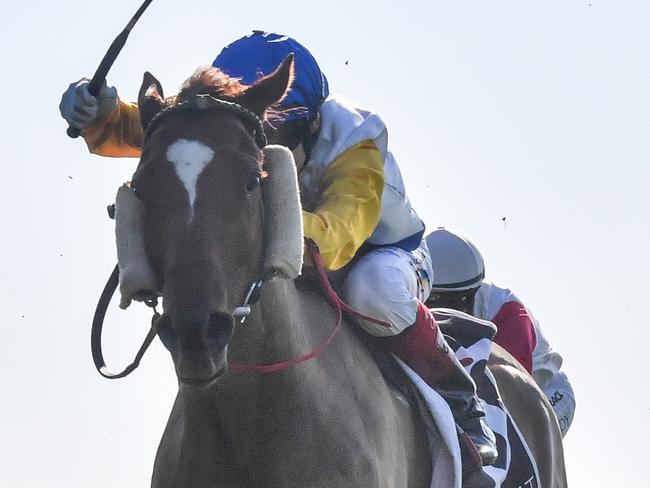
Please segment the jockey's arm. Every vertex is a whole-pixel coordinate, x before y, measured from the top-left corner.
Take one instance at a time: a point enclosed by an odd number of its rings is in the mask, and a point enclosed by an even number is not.
[[[563,437],[572,423],[576,406],[575,395],[571,384],[567,376],[561,369],[563,360],[560,354],[551,347],[541,331],[537,322],[533,319],[536,329],[538,345],[533,354],[533,369],[532,374],[535,380],[547,397],[556,414]]]
[[[83,130],[82,134],[91,153],[103,156],[114,157],[140,157],[143,140],[143,131],[137,104],[125,102],[118,100],[118,107],[105,117],[100,117]]]
[[[492,321],[496,325],[498,330],[494,340],[495,342],[503,347],[518,360],[521,365],[531,374],[533,370],[533,352],[537,344],[537,340],[533,320],[523,305],[517,301],[513,300],[503,304]]]
[[[384,184],[383,160],[379,151],[372,141],[363,141],[341,154],[326,170],[320,180],[320,185],[323,190],[318,204],[312,212],[303,211],[304,230],[305,236],[315,241],[319,248],[323,264],[327,270],[335,270],[341,268],[351,260],[361,246],[373,232],[378,223],[381,209],[381,200]]]
[[[538,322],[527,307],[522,304],[517,299],[505,303],[493,321],[499,327],[495,341],[502,345],[525,366],[547,397],[556,414],[562,434],[565,435],[572,422],[576,405],[573,389],[566,375],[561,369],[563,360],[560,354],[552,348],[542,332]],[[507,344],[510,339],[513,344]],[[507,343],[502,344],[499,339]]]

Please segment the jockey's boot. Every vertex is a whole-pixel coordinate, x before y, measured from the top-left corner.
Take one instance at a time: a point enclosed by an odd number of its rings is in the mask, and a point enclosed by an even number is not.
[[[485,412],[481,401],[476,394],[475,383],[457,359],[448,345],[431,312],[422,302],[418,302],[418,310],[415,323],[397,336],[389,338],[390,349],[394,353],[418,374],[425,382],[439,393],[448,404],[458,427],[460,440],[466,444],[467,449],[476,462],[485,465],[495,464],[497,457],[496,438],[485,422]],[[468,436],[472,443],[466,442]]]

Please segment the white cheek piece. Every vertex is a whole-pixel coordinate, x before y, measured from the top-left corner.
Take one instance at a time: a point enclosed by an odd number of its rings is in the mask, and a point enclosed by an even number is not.
[[[155,275],[147,257],[144,241],[144,220],[145,206],[128,184],[124,184],[118,190],[115,202],[115,226],[117,252],[119,272],[119,285],[121,297],[119,308],[125,309],[129,306],[132,300],[144,301],[157,293],[158,288]]]
[[[276,274],[281,278],[294,279],[300,275],[303,262],[303,246],[304,238],[302,214],[296,169],[293,156],[290,150],[284,146],[274,145],[269,145],[263,148],[264,160],[264,167],[268,175],[263,181],[262,189],[264,202],[265,227],[264,232],[265,253],[263,275]]]
[[[296,169],[292,153],[284,146],[271,145],[263,148],[265,161],[264,167],[268,174],[263,183],[262,190],[264,202],[265,227],[264,231],[265,253],[261,279],[251,283],[246,293],[243,303],[232,311],[233,317],[243,323],[251,312],[251,306],[259,299],[263,282],[277,277],[292,280],[300,275],[303,262],[304,239],[302,215]]]

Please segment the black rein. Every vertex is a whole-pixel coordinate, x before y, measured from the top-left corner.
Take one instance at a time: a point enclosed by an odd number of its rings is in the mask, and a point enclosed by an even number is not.
[[[111,372],[106,365],[102,351],[102,331],[104,318],[112,297],[119,283],[119,267],[116,265],[106,284],[98,302],[93,319],[91,331],[91,350],[94,363],[97,370],[103,377],[110,379],[116,379],[125,377],[138,367],[140,362],[146,351],[157,334],[156,324],[161,315],[155,309],[156,300],[144,302],[155,310],[152,318],[150,329],[135,357],[134,361],[122,371],[118,373]]]

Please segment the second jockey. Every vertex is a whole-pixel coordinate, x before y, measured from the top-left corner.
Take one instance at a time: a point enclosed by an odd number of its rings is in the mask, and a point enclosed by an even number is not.
[[[212,65],[245,84],[252,84],[262,76],[270,74],[291,52],[295,56],[295,78],[290,91],[279,104],[285,115],[266,127],[270,141],[285,145],[292,150],[297,168],[303,211],[304,233],[319,246],[324,266],[330,271],[346,269],[341,291],[349,304],[363,314],[390,323],[390,328],[361,320],[359,325],[371,335],[386,337],[388,347],[445,398],[458,425],[476,448],[483,464],[493,464],[497,455],[494,435],[485,423],[485,414],[473,382],[447,345],[432,315],[423,302],[429,296],[432,273],[431,260],[424,237],[425,226],[411,206],[396,162],[388,147],[388,130],[379,116],[338,96],[330,95],[327,80],[310,52],[295,40],[283,35],[256,31],[225,46]],[[82,134],[92,153],[108,156],[139,156],[143,138],[137,105],[120,101],[114,88],[105,87],[96,99],[88,94],[87,81],[74,82],[64,94],[60,108],[63,116],[70,124],[83,130]]]
[[[563,361],[559,353],[552,348],[542,332],[539,323],[519,298],[508,289],[483,281],[485,270],[483,259],[475,245],[465,236],[453,230],[441,227],[429,234],[426,239],[432,254],[434,274],[431,294],[427,304],[433,307],[452,308],[494,323],[498,330],[493,340],[513,355],[533,377],[546,396],[554,410],[563,436],[568,431],[573,419],[575,408],[574,392],[566,374],[560,369]]]

